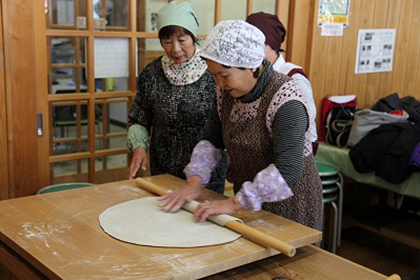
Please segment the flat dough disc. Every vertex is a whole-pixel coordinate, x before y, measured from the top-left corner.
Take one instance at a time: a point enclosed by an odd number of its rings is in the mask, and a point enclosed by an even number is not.
[[[122,203],[111,207],[105,210],[99,217],[100,224],[104,231],[111,236],[119,240],[136,244],[160,247],[194,247],[216,245],[231,242],[239,238],[240,235],[228,229],[208,221],[201,223],[194,222],[193,214],[182,209],[175,213],[168,213],[161,210],[158,202],[157,197],[147,197]]]

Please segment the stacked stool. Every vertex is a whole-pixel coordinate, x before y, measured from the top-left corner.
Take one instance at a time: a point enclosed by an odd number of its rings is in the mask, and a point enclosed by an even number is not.
[[[322,218],[323,234],[325,231],[325,206],[329,204],[331,205],[333,213],[333,220],[331,224],[333,228],[332,243],[332,252],[336,254],[336,249],[341,243],[341,232],[342,212],[343,190],[343,178],[338,167],[327,163],[316,161],[318,172],[320,176],[323,188]]]

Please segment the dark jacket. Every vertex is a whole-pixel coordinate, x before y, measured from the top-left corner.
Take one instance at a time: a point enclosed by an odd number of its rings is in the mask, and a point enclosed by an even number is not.
[[[409,115],[409,121],[416,122],[420,122],[420,101],[416,100],[413,96],[406,96],[400,99],[398,93],[393,93],[381,99],[374,104],[371,109],[377,111],[390,113],[389,112],[399,109],[406,111]]]
[[[420,121],[414,125],[410,123],[388,124],[381,125],[379,128],[373,130],[349,151],[349,155],[355,169],[361,173],[366,173],[374,171],[377,176],[391,183],[397,184],[402,182],[410,176],[412,170],[409,166],[409,161],[415,147],[420,140]]]

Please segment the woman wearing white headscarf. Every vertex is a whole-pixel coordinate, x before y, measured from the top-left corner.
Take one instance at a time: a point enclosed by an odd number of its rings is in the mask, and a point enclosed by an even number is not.
[[[221,157],[221,149],[227,149],[231,162],[228,172],[228,177],[234,184],[235,197],[227,200],[201,203],[194,214],[197,221],[204,221],[208,216],[218,214],[231,214],[243,208],[250,208],[258,212],[261,208],[316,229],[321,229],[322,187],[314,160],[309,132],[310,124],[305,101],[302,93],[294,80],[280,73],[276,73],[269,62],[264,60],[265,39],[263,33],[257,28],[243,21],[221,21],[210,33],[203,47],[201,56],[205,59],[209,70],[217,84],[217,104],[214,108],[202,139],[195,148],[190,161],[184,171],[189,179],[187,185],[161,198],[161,206],[166,211],[176,211],[186,202],[200,196],[202,184],[208,183],[210,173]]]
[[[169,174],[185,179],[183,169],[188,163],[194,147],[201,139],[210,110],[215,100],[214,93],[216,86],[204,60],[200,56],[200,51],[197,47],[197,35],[199,24],[190,3],[172,1],[157,12],[157,24],[159,31],[159,38],[166,55],[154,60],[144,69],[138,79],[137,94],[132,105],[129,116],[128,145],[133,154],[129,170],[129,179],[135,177],[139,168],[145,169],[148,163],[147,152],[149,148],[149,134],[153,131],[150,143],[150,170],[152,175]],[[224,189],[226,166],[225,154],[224,158],[212,174],[210,181],[206,186],[210,189],[223,194]]]

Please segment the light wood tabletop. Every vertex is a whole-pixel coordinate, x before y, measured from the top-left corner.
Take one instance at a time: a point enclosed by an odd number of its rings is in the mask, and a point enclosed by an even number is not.
[[[99,224],[98,217],[106,209],[114,205],[127,201],[153,195],[137,187],[133,179],[117,182],[70,190],[9,200],[0,201],[0,262],[22,277],[46,277],[52,279],[90,279],[94,278],[155,279],[193,279],[211,275],[278,254],[275,250],[265,248],[243,238],[227,244],[187,249],[161,248],[143,246],[126,243],[115,239],[104,233]],[[235,216],[243,220],[245,224],[277,238],[298,248],[321,240],[321,233],[315,230],[264,211],[254,212],[245,210],[240,212]],[[171,189],[175,189],[183,185],[184,181],[169,175],[150,176],[152,183]],[[222,195],[206,190],[197,201],[224,199]]]
[[[309,245],[299,249],[293,259],[283,255],[278,255],[268,258],[246,265],[210,276],[204,278],[203,280],[265,280],[269,279],[274,280],[304,279],[319,280],[353,280],[357,279],[364,280],[402,280],[396,273],[389,277],[345,259],[312,245]]]

